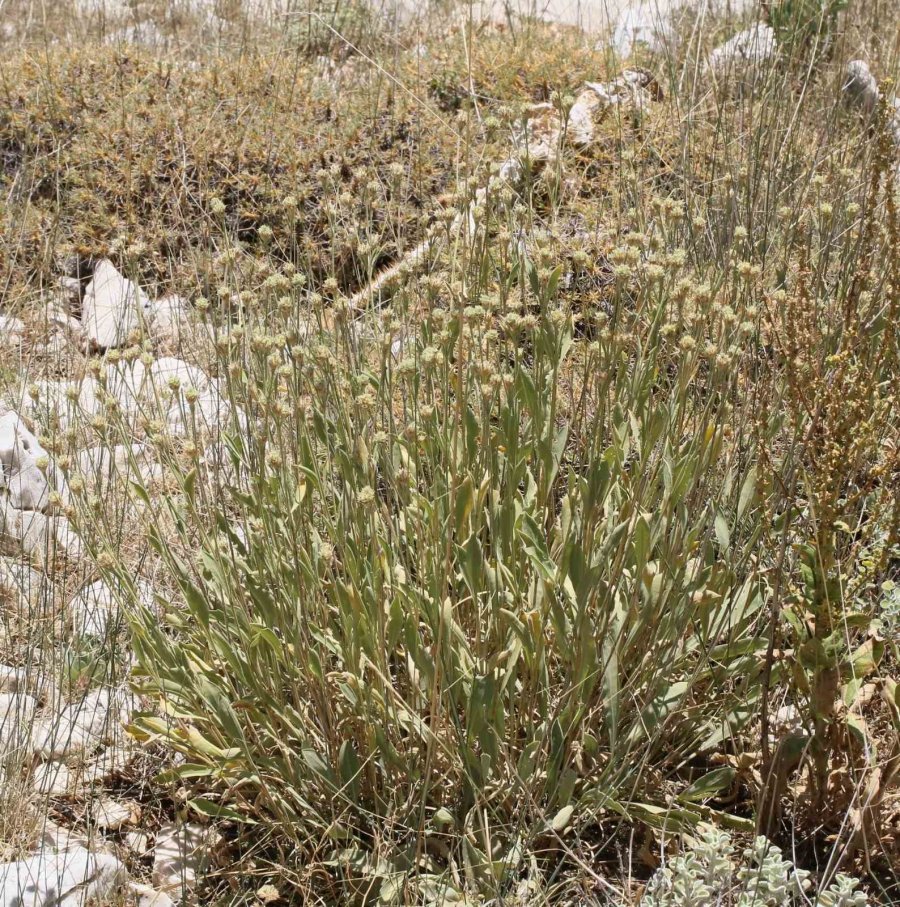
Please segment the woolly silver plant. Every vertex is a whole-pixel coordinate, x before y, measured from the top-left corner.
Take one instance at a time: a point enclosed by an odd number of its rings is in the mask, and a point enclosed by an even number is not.
[[[708,825],[701,825],[691,847],[669,861],[654,874],[647,887],[639,907],[767,907],[798,907],[802,904],[818,907],[869,907],[865,893],[858,891],[858,881],[842,874],[836,875],[833,885],[813,899],[806,893],[810,885],[808,872],[797,868],[788,860],[784,860],[781,850],[764,837],[757,837],[752,846],[744,850],[738,863],[734,860],[735,850],[728,833]]]

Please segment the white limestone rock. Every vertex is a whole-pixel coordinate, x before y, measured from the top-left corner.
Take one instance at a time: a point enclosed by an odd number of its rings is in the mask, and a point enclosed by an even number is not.
[[[141,459],[146,450],[146,446],[140,443],[116,445],[112,447],[105,445],[99,445],[79,451],[76,460],[78,471],[87,479],[95,478],[99,481],[114,475],[125,475],[130,474],[132,461]]]
[[[21,469],[9,479],[9,495],[12,506],[22,510],[43,511],[48,507],[50,490],[43,471],[36,464],[32,463]]]
[[[87,848],[89,844],[88,839],[84,834],[56,823],[46,818],[41,829],[38,844],[39,849],[46,852],[59,854],[74,850]]]
[[[0,313],[0,346],[8,349],[18,347],[23,341],[26,328],[24,323],[21,319]]]
[[[105,638],[110,631],[110,622],[117,622],[119,609],[114,593],[103,580],[97,580],[78,591],[70,601],[67,608],[68,616],[76,636]]]
[[[43,314],[46,325],[49,331],[57,330],[70,340],[79,341],[84,341],[84,329],[81,323],[70,311],[69,306],[81,301],[81,282],[75,278],[62,277],[58,288],[53,297],[44,307]]]
[[[21,667],[15,667],[0,663],[0,693],[28,693],[42,703],[53,702],[57,694],[55,679],[51,671],[42,667],[35,657],[33,662]]]
[[[48,515],[37,511],[22,511],[11,506],[8,499],[0,495],[0,535],[7,549],[23,553],[45,565],[53,565],[58,557],[79,558],[83,552],[83,544],[65,517]]]
[[[31,723],[37,710],[38,704],[36,698],[17,689],[16,692],[0,693],[0,737],[13,735],[18,727],[24,727]]]
[[[881,99],[881,90],[867,63],[860,59],[848,62],[845,73],[845,81],[842,88],[846,100],[866,117],[871,117]],[[888,128],[895,145],[900,149],[900,97],[895,96],[889,101]]]
[[[178,382],[181,391],[191,386],[201,393],[209,387],[209,379],[202,370],[174,357],[165,356],[156,359],[148,366],[139,360],[129,363],[110,363],[106,369],[107,387],[124,411],[131,412],[155,403],[165,409],[165,402],[171,391],[170,382]]]
[[[93,492],[107,492],[117,486],[121,486],[130,481],[140,481],[146,485],[161,478],[162,470],[161,465],[151,459],[152,451],[148,446],[140,443],[110,446],[101,445],[83,450],[77,456],[77,469]]]
[[[85,735],[104,744],[114,744],[120,739],[123,724],[127,723],[135,706],[134,696],[125,688],[114,689],[110,687],[102,687],[90,691],[78,702],[68,707],[74,721],[82,730]]]
[[[80,701],[64,707],[58,714],[42,716],[35,721],[32,742],[35,752],[45,759],[62,759],[74,754],[93,751],[102,744],[114,744],[122,735],[122,726],[128,719],[133,706],[133,699],[123,691],[102,688],[88,692]]]
[[[134,801],[121,801],[108,797],[102,797],[92,805],[91,816],[92,822],[98,829],[108,832],[118,831],[127,826],[134,825],[139,821],[141,813],[140,805]]]
[[[60,716],[41,716],[35,723],[31,740],[32,748],[37,755],[46,760],[59,760],[90,750],[92,742],[95,746],[98,741],[93,740],[84,733],[82,728],[74,721],[68,712],[64,711]]]
[[[212,385],[201,392],[193,405],[189,405],[182,394],[177,396],[173,401],[167,412],[167,425],[170,432],[176,436],[189,435],[195,427],[199,430],[214,432],[229,418],[232,412],[231,406],[221,393],[217,385]]]
[[[7,489],[10,504],[18,510],[45,511],[48,507],[51,490],[56,490],[65,501],[69,496],[63,477],[51,462],[47,453],[16,412],[10,411],[0,416],[0,464],[2,468],[2,478],[0,484]]]
[[[167,340],[176,343],[181,339],[183,333],[189,322],[189,305],[184,298],[176,294],[170,294],[159,298],[145,306],[144,313],[151,332],[154,337]]]
[[[43,352],[49,366],[57,370],[65,370],[70,367],[74,357],[80,350],[82,344],[74,345],[72,340],[62,332],[57,330],[51,333],[44,344]]]
[[[73,597],[68,604],[67,611],[75,636],[104,638],[117,631],[122,621],[120,603],[125,592],[110,587],[102,578],[84,586]],[[147,607],[153,607],[153,588],[142,580],[136,580],[138,602]]]
[[[98,349],[104,350],[121,346],[127,341],[128,335],[140,325],[140,311],[144,303],[144,294],[136,284],[121,274],[109,260],[103,259],[95,266],[92,278],[86,287],[82,303],[82,326],[89,341]]]
[[[27,693],[43,703],[53,702],[57,694],[55,679],[51,671],[43,668],[36,661],[22,667],[14,667],[0,663],[0,692],[7,693]]]
[[[171,389],[171,382],[178,382],[181,391],[191,386],[199,392],[207,390],[213,383],[203,370],[176,357],[166,356],[155,359],[147,371],[147,377],[150,386],[158,392],[164,389]]]
[[[131,472],[132,460],[140,461],[147,450],[146,445],[140,443],[116,445],[112,447],[100,445],[82,450],[77,454],[77,469],[86,478],[102,478],[116,474],[125,475]]]
[[[114,744],[101,748],[93,758],[84,764],[83,771],[83,783],[88,784],[106,785],[116,777],[128,771],[136,759],[143,751],[140,744],[123,730]],[[122,716],[123,722],[127,716],[127,712],[123,712]]]
[[[140,894],[138,901],[138,907],[174,907],[175,903],[169,895],[164,892],[155,891],[148,886],[144,886]]]
[[[35,766],[32,776],[32,783],[36,793],[43,797],[64,797],[75,793],[75,774],[64,761],[51,761],[45,763],[41,763]]]
[[[732,82],[739,88],[752,88],[762,75],[769,64],[776,59],[778,48],[774,30],[766,23],[759,22],[738,33],[711,52],[708,61],[708,69],[717,79]]]
[[[29,749],[29,742],[38,705],[37,700],[32,696],[20,691],[9,693],[0,693],[0,762],[10,759],[16,759],[23,763],[27,758]]]
[[[205,374],[202,369],[176,357],[163,356],[146,366],[140,361],[108,363],[106,367],[106,390],[117,403],[124,421],[136,427],[139,419],[158,420],[177,436],[187,433],[193,424],[205,430],[214,430],[232,414],[232,408],[223,393],[219,382]],[[92,377],[79,382],[38,382],[38,401],[28,401],[23,409],[35,421],[48,425],[56,422],[61,430],[87,425],[93,417],[103,412],[98,384]],[[191,405],[186,395],[189,390],[191,397],[196,390],[197,398]]]
[[[79,425],[86,425],[92,417],[99,414],[102,410],[98,394],[98,384],[93,377],[88,376],[79,381],[53,381],[41,380],[34,383],[37,390],[37,399],[27,398],[23,401],[23,411],[35,422],[42,425],[52,425],[56,423],[62,432]]]
[[[140,830],[134,830],[127,833],[124,839],[126,845],[132,853],[140,857],[150,852],[150,836],[146,831]],[[151,895],[157,893],[148,887],[148,890],[142,893],[144,895]]]
[[[0,593],[6,600],[12,600],[15,610],[43,610],[49,603],[52,591],[52,586],[48,577],[16,558],[0,557]]]
[[[231,414],[231,407],[221,393],[218,382],[210,378],[199,368],[175,357],[162,357],[155,360],[149,367],[138,361],[129,364],[121,363],[109,366],[107,372],[107,386],[124,412],[135,415],[139,413],[159,418],[173,435],[185,435],[194,425],[205,430],[214,430]],[[198,394],[192,405],[185,394],[190,390]]]
[[[638,46],[642,46],[653,53],[660,53],[673,41],[673,30],[670,16],[660,11],[653,2],[638,2],[626,6],[616,21],[611,40],[611,46],[621,59],[629,58]]]
[[[100,14],[111,17],[127,16],[132,9],[132,0],[75,0],[73,6],[78,16],[86,18]]]
[[[9,733],[15,723],[28,723],[33,717],[37,709],[37,700],[32,696],[17,690],[16,692],[0,694],[0,732]]]
[[[167,43],[166,37],[156,24],[148,19],[124,27],[106,36],[106,43],[116,46],[127,44],[136,45],[151,48],[164,48]]]
[[[845,72],[845,81],[842,87],[846,100],[869,116],[874,112],[880,98],[880,91],[878,84],[867,63],[861,59],[848,62]]]
[[[90,903],[109,903],[116,890],[127,881],[127,873],[122,863],[116,858],[108,854],[93,853],[82,847],[73,847],[61,853],[45,849],[28,859],[0,865],[0,904],[10,907],[46,907],[51,904],[69,907],[84,907]]]
[[[155,842],[152,882],[157,889],[173,895],[177,901],[195,888],[208,865],[212,834],[210,830],[198,824],[183,824],[167,823],[158,830]]]

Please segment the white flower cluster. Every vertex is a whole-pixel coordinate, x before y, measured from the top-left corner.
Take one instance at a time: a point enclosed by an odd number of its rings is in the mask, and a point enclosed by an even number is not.
[[[781,850],[764,837],[757,837],[752,846],[743,851],[739,865],[735,862],[733,845],[728,833],[708,825],[702,825],[692,848],[671,860],[654,874],[641,901],[641,907],[770,907],[793,907],[800,904],[813,904],[819,907],[868,907],[868,900],[863,892],[857,891],[858,881],[842,874],[837,875],[833,884],[812,901],[804,892],[809,887],[808,872],[795,868],[790,861],[783,860]]]

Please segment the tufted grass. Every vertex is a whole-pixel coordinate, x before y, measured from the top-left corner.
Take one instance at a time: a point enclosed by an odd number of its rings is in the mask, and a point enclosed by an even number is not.
[[[898,305],[896,170],[884,115],[867,124],[841,104],[842,65],[863,40],[879,73],[896,71],[896,49],[866,24],[862,5],[841,17],[827,57],[796,47],[750,91],[710,83],[698,61],[733,26],[716,20],[691,28],[676,60],[637,59],[655,72],[662,97],[602,121],[594,143],[489,194],[474,210],[474,230],[452,228],[508,149],[527,107],[613,75],[620,65],[576,34],[532,23],[520,31],[443,25],[421,40],[370,33],[360,55],[337,42],[329,64],[311,57],[303,30],[260,33],[235,54],[174,46],[164,54],[92,45],[74,50],[31,43],[0,66],[0,153],[4,162],[0,273],[7,304],[35,324],[19,369],[27,382],[50,373],[35,314],[70,261],[108,256],[145,287],[188,295],[198,331],[184,348],[224,389],[219,427],[174,438],[149,415],[136,426],[115,410],[70,434],[43,425],[53,455],[70,459],[78,446],[145,440],[166,471],[158,486],[134,481],[106,497],[79,491],[71,513],[88,544],[88,569],[120,583],[136,662],[130,678],[144,705],[130,731],[152,753],[178,753],[146,789],[165,812],[218,825],[229,844],[206,897],[250,903],[263,882],[297,903],[632,903],[667,839],[709,820],[746,836],[763,830],[826,882],[842,862],[864,872],[874,900],[896,894],[897,629],[884,606],[897,573]],[[425,262],[357,311],[346,300],[430,230],[440,239]],[[120,356],[130,363],[160,351],[138,336]],[[143,605],[132,580],[150,572],[157,596]],[[91,359],[73,351],[68,370],[91,375]],[[783,705],[797,710],[799,730],[777,719]]]

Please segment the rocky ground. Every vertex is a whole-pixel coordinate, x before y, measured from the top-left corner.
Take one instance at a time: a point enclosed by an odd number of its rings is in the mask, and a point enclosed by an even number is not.
[[[157,457],[154,436],[162,431],[182,444],[202,443],[202,456],[217,463],[223,454],[216,444],[219,426],[243,419],[228,405],[220,376],[207,372],[211,349],[218,340],[189,286],[157,298],[122,273],[109,259],[76,259],[57,265],[57,282],[41,309],[4,317],[0,339],[9,361],[38,347],[42,360],[55,363],[55,376],[22,380],[7,392],[0,414],[0,526],[6,556],[0,561],[0,651],[9,662],[0,668],[0,907],[136,899],[144,907],[162,907],[190,894],[217,844],[208,826],[148,810],[142,786],[147,778],[146,752],[123,730],[137,701],[127,682],[130,657],[116,590],[84,571],[84,554],[103,555],[72,519],[73,486],[104,503],[133,481],[150,490],[167,481],[166,469]],[[554,21],[587,27],[625,59],[639,43],[664,54],[677,8],[669,4],[548,2],[531,11]],[[726,73],[751,86],[755,71],[778,52],[771,27],[751,20],[707,57],[710,79]],[[166,50],[179,37],[164,16],[135,20],[131,4],[115,7],[86,0],[77,14],[87,19],[106,16],[104,41]],[[853,104],[869,110],[878,102],[878,89],[865,63],[856,60],[847,67],[846,91]],[[580,128],[590,130],[591,110],[597,103],[619,103],[618,89],[593,84],[586,90],[584,108],[573,107],[567,124],[577,142]],[[149,610],[166,591],[155,585],[152,571],[130,577]],[[213,33],[230,16],[229,4],[209,3],[204,28]],[[503,3],[493,3],[475,12],[498,21],[521,22]],[[45,442],[56,431],[74,443],[75,453],[60,454]],[[251,13],[277,19],[284,12],[261,2]],[[116,414],[116,434],[97,440],[111,412]],[[13,42],[29,23],[5,24],[6,38]],[[43,804],[43,814],[34,816],[20,804]]]
[[[53,325],[47,342],[107,356],[101,370],[77,378],[38,382],[19,400],[9,400],[0,421],[0,459],[3,465],[2,533],[9,556],[2,560],[3,650],[17,665],[0,665],[0,727],[5,805],[46,803],[46,816],[7,813],[3,820],[6,853],[29,854],[3,864],[1,904],[43,905],[56,896],[78,904],[97,897],[106,903],[129,874],[126,864],[144,868],[138,875],[155,887],[135,883],[132,889],[144,904],[161,907],[195,878],[207,833],[201,826],[167,823],[151,816],[152,834],[146,830],[140,801],[127,793],[140,793],[140,754],[124,729],[136,701],[124,680],[129,660],[116,595],[106,582],[83,577],[76,568],[89,544],[66,518],[72,485],[105,496],[132,478],[151,488],[162,472],[142,444],[148,421],[160,420],[175,437],[200,423],[214,427],[223,414],[217,382],[183,359],[163,356],[121,356],[116,354],[137,331],[157,344],[174,341],[180,330],[195,330],[185,300],[150,300],[108,261],[99,261],[81,283],[64,277],[48,323]],[[84,447],[73,462],[58,463],[30,429],[84,430],[108,413],[111,400],[134,429],[133,443]],[[153,581],[137,578],[146,607],[154,608]],[[34,329],[13,324],[5,340],[15,342],[14,332]]]

